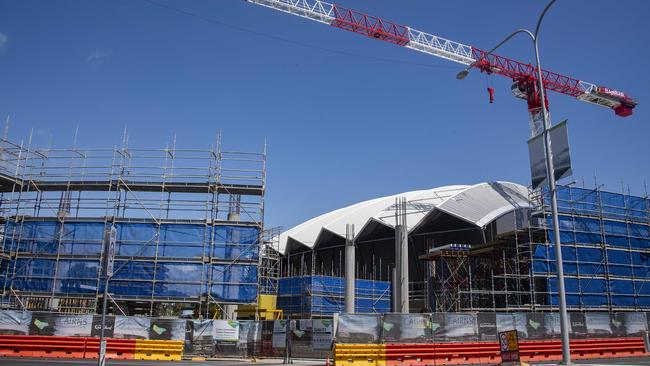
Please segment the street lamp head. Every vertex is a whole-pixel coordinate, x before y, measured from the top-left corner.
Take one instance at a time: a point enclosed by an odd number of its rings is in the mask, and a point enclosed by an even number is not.
[[[456,77],[459,81],[460,80],[464,79],[469,73],[469,70],[466,69],[461,71],[456,75]]]

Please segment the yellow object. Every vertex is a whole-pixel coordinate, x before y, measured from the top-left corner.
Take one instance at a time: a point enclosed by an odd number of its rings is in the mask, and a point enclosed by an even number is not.
[[[151,340],[146,340],[136,339],[136,345],[134,359],[143,360],[172,361],[181,361],[183,353],[184,341]]]
[[[261,294],[258,297],[257,306],[253,305],[239,305],[237,311],[238,319],[248,319],[271,320],[277,320],[282,318],[282,310],[277,309],[277,295]],[[257,313],[259,317],[257,319],[256,315]]]
[[[335,366],[386,366],[386,357],[385,346],[382,344],[335,344],[334,351],[334,362]]]

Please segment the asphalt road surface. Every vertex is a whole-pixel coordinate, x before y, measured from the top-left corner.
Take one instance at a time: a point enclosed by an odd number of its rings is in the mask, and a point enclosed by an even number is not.
[[[150,365],[193,366],[209,365],[218,366],[273,366],[282,365],[282,360],[274,359],[261,359],[256,362],[238,359],[230,360],[206,361],[151,361],[129,360],[107,360],[107,365],[124,366],[146,366]],[[97,360],[87,359],[66,359],[24,358],[0,357],[0,366],[42,366],[51,365],[55,366],[76,365],[92,366],[97,365]],[[598,366],[622,366],[626,365],[631,366],[650,366],[650,357],[641,357],[637,358],[628,358],[593,360],[581,360],[575,361],[576,364]],[[294,360],[294,365],[299,366],[324,366],[325,361],[313,360],[308,361],[302,360]],[[548,363],[538,364],[536,363],[532,365],[542,365],[546,366],[555,365],[558,363]]]
[[[246,360],[236,359],[230,360],[206,361],[153,361],[131,360],[107,360],[106,365],[111,366],[149,366],[158,365],[181,366],[198,366],[202,365],[223,366],[244,366],[248,365],[255,366],[275,366],[282,365],[283,361],[277,359],[259,360],[255,363]],[[93,366],[97,365],[97,359],[72,359],[50,358],[26,358],[0,357],[0,366],[44,366],[48,365],[59,366],[70,365],[79,366]],[[304,361],[296,360],[293,365],[300,366],[324,366],[326,361]]]

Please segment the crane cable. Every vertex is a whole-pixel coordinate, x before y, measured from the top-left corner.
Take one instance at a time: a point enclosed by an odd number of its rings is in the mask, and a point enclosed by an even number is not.
[[[330,53],[353,57],[360,58],[389,63],[431,68],[448,69],[458,69],[454,66],[436,65],[385,58],[366,55],[324,47],[311,44],[261,32],[225,22],[218,19],[191,12],[186,10],[162,3],[156,0],[142,0],[152,5],[187,16],[192,17],[207,22],[225,27],[234,30],[277,41],[302,47],[314,49]]]

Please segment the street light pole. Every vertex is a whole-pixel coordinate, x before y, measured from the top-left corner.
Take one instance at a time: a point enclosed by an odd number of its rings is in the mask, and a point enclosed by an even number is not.
[[[540,93],[544,125],[543,137],[544,141],[546,158],[547,176],[551,198],[551,204],[554,239],[554,246],[556,259],[560,321],[562,345],[562,363],[566,365],[571,364],[567,309],[561,243],[559,228],[559,221],[557,203],[557,192],[555,179],[550,135],[549,131],[551,124],[546,105],[546,98],[543,83],[538,43],[538,34],[543,17],[556,0],[552,0],[544,9],[538,21],[535,31],[534,38],[534,42],[539,90]]]
[[[553,158],[550,135],[551,124],[546,104],[546,98],[542,75],[538,43],[538,36],[542,20],[549,9],[557,0],[552,0],[546,6],[540,16],[537,23],[534,34],[526,29],[520,29],[512,33],[486,54],[489,55],[515,35],[521,33],[527,34],[533,42],[535,52],[537,73],[537,80],[543,120],[543,137],[545,149],[546,171],[551,201],[554,247],[556,259],[558,290],[561,335],[562,343],[562,364],[567,365],[571,364],[568,323],[568,318],[564,280],[563,262],[560,238],[558,213],[557,204],[557,193],[554,172]],[[457,74],[457,79],[464,79],[468,74],[470,68],[476,63],[473,63]]]
[[[113,274],[116,239],[116,228],[112,223],[109,228],[105,230],[103,241],[102,264],[101,272],[104,276],[103,303],[102,308],[101,322],[100,341],[98,359],[98,366],[104,366],[105,364],[107,342],[105,338],[106,319],[109,281]]]

